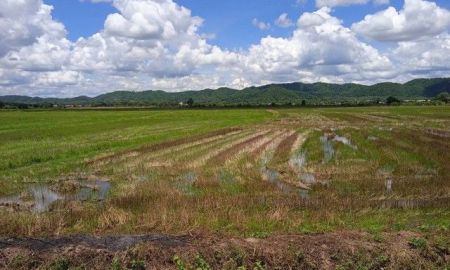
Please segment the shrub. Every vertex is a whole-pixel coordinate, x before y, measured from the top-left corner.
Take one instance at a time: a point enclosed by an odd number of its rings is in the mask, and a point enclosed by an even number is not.
[[[411,248],[418,249],[424,249],[427,245],[427,243],[425,239],[419,238],[414,238],[410,240],[409,243],[408,243]]]

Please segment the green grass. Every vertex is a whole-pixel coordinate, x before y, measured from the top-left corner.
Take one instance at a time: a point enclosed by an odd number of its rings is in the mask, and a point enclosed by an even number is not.
[[[22,182],[49,181],[58,176],[77,170],[83,170],[83,162],[100,154],[109,153],[155,143],[169,139],[173,139],[195,135],[221,128],[236,126],[245,126],[265,121],[271,119],[274,115],[264,110],[181,110],[177,111],[46,111],[38,112],[6,111],[0,112],[0,194],[5,194]]]
[[[345,230],[362,230],[377,234],[388,231],[410,230],[440,235],[448,233],[450,216],[449,206],[436,204],[403,209],[398,207],[382,208],[378,202],[385,200],[433,201],[450,194],[449,162],[450,144],[448,139],[429,135],[425,129],[434,128],[450,131],[450,107],[371,107],[367,108],[282,109],[276,115],[263,109],[245,110],[129,111],[88,111],[0,112],[0,173],[0,194],[12,191],[26,181],[53,181],[68,175],[85,173],[105,176],[113,182],[113,189],[104,205],[100,207],[94,202],[73,204],[67,203],[51,212],[40,215],[31,215],[26,212],[9,212],[0,210],[6,217],[0,221],[0,235],[35,235],[81,233],[139,233],[158,232],[179,234],[196,231],[260,237],[283,233],[312,233]],[[293,149],[295,136],[272,149],[273,158],[268,164],[281,173],[286,181],[297,182],[298,176],[286,164],[293,150],[306,152],[307,162],[304,169],[315,176],[319,183],[311,186],[309,193],[311,204],[307,204],[295,190],[283,191],[275,184],[263,180],[260,164],[263,153],[255,160],[246,149],[257,149],[258,141],[246,140],[269,128],[268,139],[278,130],[289,134],[295,131],[307,132],[308,136],[301,149]],[[226,127],[243,127],[242,132],[191,145],[188,139],[185,144],[152,151],[142,150],[134,156],[120,155],[101,164],[87,165],[85,161],[108,154],[137,149],[143,146],[206,133]],[[323,163],[324,154],[319,137],[332,132],[349,139],[355,148],[333,140],[334,156],[329,162]],[[201,166],[189,166],[209,153],[220,155],[218,159],[211,158]],[[386,174],[393,178],[393,190],[387,193],[385,186]],[[228,151],[239,138],[252,142]],[[151,167],[149,162],[174,162],[169,166]],[[226,156],[241,151],[246,152],[238,156]]]

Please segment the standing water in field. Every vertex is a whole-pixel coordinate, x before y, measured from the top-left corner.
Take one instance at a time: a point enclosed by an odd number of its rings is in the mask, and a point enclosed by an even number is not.
[[[278,189],[285,193],[291,193],[295,191],[302,199],[309,199],[309,195],[308,190],[301,189],[287,183],[281,180],[281,174],[277,170],[273,169],[267,167],[267,165],[270,161],[272,155],[265,155],[261,160],[260,166],[260,170],[264,180],[265,180],[277,186]],[[298,168],[302,168],[305,164],[306,160],[306,156],[300,152],[292,158],[289,162],[290,167],[294,166]]]
[[[357,146],[353,145],[349,139],[343,136],[336,135],[333,139],[333,141],[340,142],[354,149],[355,150],[357,150]]]
[[[296,153],[291,157],[289,161],[289,165],[292,169],[298,173],[299,181],[303,182],[303,183],[308,185],[311,184],[315,184],[316,182],[315,176],[311,173],[305,172],[305,168],[307,161],[307,156],[305,151],[301,151],[297,153]]]
[[[27,190],[19,194],[1,197],[0,198],[0,206],[9,207],[20,210],[29,210],[33,213],[39,214],[40,213],[48,212],[53,204],[58,201],[89,201],[87,200],[101,201],[105,200],[108,193],[111,187],[110,183],[106,181],[95,180],[93,181],[81,181],[77,182],[79,187],[77,191],[67,194],[60,193],[52,189],[52,186],[44,183],[30,185]]]
[[[393,192],[392,191],[392,187],[393,181],[392,177],[388,177],[385,181],[386,192],[389,193]]]
[[[29,191],[31,194],[34,200],[33,199],[34,204],[32,208],[31,209],[32,212],[37,213],[41,213],[49,211],[50,206],[56,201],[62,199],[61,195],[58,194],[49,189],[49,187],[45,185],[36,185],[31,187]]]
[[[197,174],[195,173],[196,172],[190,171],[183,174],[178,177],[178,182],[177,186],[178,190],[188,195],[194,195],[194,185],[197,180]]]
[[[335,152],[333,147],[332,143],[327,136],[321,136],[320,138],[320,142],[321,142],[324,154],[323,162],[324,164],[330,162],[333,157]]]
[[[289,193],[293,191],[295,188],[289,185],[282,181],[280,180],[281,176],[279,172],[275,170],[266,168],[263,172],[264,178],[270,182],[271,183],[277,186],[281,191],[285,193]]]
[[[325,164],[329,162],[333,157],[335,153],[335,151],[332,142],[338,142],[342,143],[347,146],[351,147],[354,150],[358,150],[357,146],[353,145],[349,139],[343,136],[340,136],[334,134],[330,136],[326,135],[320,137],[320,142],[321,142],[324,154],[323,163]]]
[[[289,162],[289,166],[295,170],[302,170],[306,164],[307,157],[306,156],[306,152],[302,151],[296,153],[290,158]]]

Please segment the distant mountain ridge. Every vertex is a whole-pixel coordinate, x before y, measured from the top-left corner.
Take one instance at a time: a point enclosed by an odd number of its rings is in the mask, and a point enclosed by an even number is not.
[[[405,99],[415,100],[432,98],[442,92],[450,92],[450,78],[436,78],[434,79],[416,79],[403,84],[386,82],[369,86],[351,83],[343,84],[315,83],[309,84],[297,82],[291,83],[272,84],[256,87],[250,87],[240,90],[228,88],[208,89],[198,91],[166,92],[159,90],[152,90],[139,92],[127,91],[117,91],[93,97],[82,96],[73,98],[44,98],[13,95],[5,96],[0,96],[0,101],[4,103],[43,104],[70,105],[175,105],[193,98],[195,104],[224,106],[222,105],[237,105],[241,104],[250,105],[283,104],[299,104],[304,100],[309,103],[324,103],[377,100],[383,100],[390,96]]]

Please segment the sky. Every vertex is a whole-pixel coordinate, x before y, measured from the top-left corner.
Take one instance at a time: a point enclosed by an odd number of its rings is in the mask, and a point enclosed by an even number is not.
[[[450,77],[450,0],[230,0],[226,1],[208,0],[1,0],[0,5],[0,95],[23,95],[49,97],[93,96],[117,90],[139,91],[153,89],[171,91],[196,90],[225,86],[240,89],[253,85],[298,81],[308,83],[319,82],[375,84],[382,81],[404,82],[415,78],[432,77]]]

